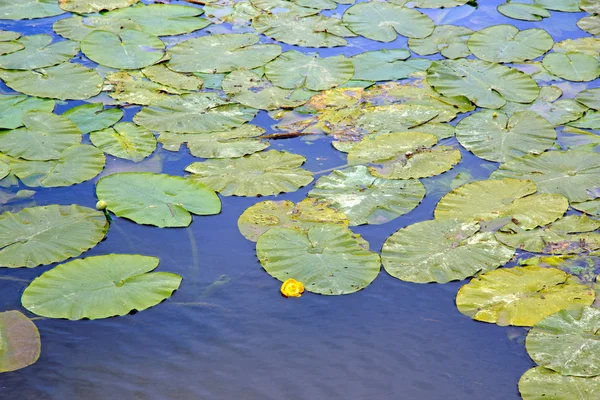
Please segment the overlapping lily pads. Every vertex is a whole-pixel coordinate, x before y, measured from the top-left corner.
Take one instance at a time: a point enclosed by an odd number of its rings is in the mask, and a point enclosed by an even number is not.
[[[79,43],[72,41],[60,41],[53,43],[53,38],[49,35],[42,34],[38,35],[24,36],[17,40],[23,47],[22,49],[8,54],[0,55],[0,68],[9,69],[26,70],[30,70],[42,68],[60,64],[67,61],[79,52]]]
[[[438,53],[449,59],[453,59],[470,56],[471,52],[467,44],[469,38],[473,32],[471,29],[465,27],[450,25],[437,25],[430,36],[421,39],[413,38],[409,39],[408,43],[411,50],[420,55],[430,55]]]
[[[0,97],[0,128],[5,129],[14,129],[23,125],[22,118],[25,114],[31,111],[38,111],[50,113],[54,110],[55,104],[53,100],[26,96],[22,95],[4,95]]]

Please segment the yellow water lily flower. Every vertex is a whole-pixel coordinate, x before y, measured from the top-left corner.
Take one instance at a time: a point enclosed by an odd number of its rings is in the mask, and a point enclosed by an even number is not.
[[[280,290],[282,295],[286,297],[300,297],[304,291],[304,287],[302,283],[297,281],[293,279],[289,279],[282,283]]]

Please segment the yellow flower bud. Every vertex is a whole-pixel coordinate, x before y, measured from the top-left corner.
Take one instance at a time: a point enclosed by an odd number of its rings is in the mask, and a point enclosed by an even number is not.
[[[101,200],[99,200],[96,204],[96,209],[99,210],[105,210],[107,207],[107,203],[105,201]]]
[[[304,287],[302,283],[297,281],[293,279],[287,279],[282,285],[280,290],[282,295],[286,297],[300,297],[304,291]]]

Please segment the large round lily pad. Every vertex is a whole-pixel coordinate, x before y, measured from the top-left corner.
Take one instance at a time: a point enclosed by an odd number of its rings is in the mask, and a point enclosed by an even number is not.
[[[302,156],[286,152],[272,150],[258,153],[240,158],[226,159],[216,159],[193,163],[186,167],[185,171],[193,173],[190,179],[198,181],[225,196],[263,196],[296,191],[301,187],[309,184],[313,179],[313,173],[299,167],[307,160]]]
[[[0,0],[0,19],[17,20],[43,18],[62,14],[65,12],[58,5],[57,0],[21,0],[17,2],[10,0]]]
[[[124,30],[142,30],[141,26],[129,19],[103,18],[105,17],[92,15],[84,17],[76,15],[71,17],[58,20],[53,24],[53,28],[56,33],[65,38],[77,41],[81,41],[92,32],[99,30],[118,33]]]
[[[456,303],[460,312],[476,320],[484,322],[495,323],[499,325],[534,326],[543,319],[563,309],[574,309],[591,305],[595,297],[593,289],[578,283],[566,273],[557,269],[532,266],[503,268],[483,274],[459,289],[456,299]]]
[[[551,49],[554,43],[552,38],[544,29],[529,29],[521,31],[516,27],[512,25],[503,24],[485,28],[476,32],[471,35],[468,41],[469,50],[478,58],[485,61],[494,62],[520,62],[537,58],[541,56]]]
[[[58,266],[46,272],[34,280],[23,292],[22,303],[25,308],[38,315],[51,318],[64,318],[72,320],[78,320],[86,318],[91,320],[125,315],[134,310],[141,311],[156,305],[168,298],[179,288],[182,279],[181,275],[165,272],[152,272],[159,264],[159,258],[139,255],[117,254],[111,254],[75,260]]]
[[[527,371],[521,378],[519,382],[519,390],[523,400],[565,400],[569,399],[588,400],[595,400],[600,389],[600,376],[591,378],[587,378],[570,376],[565,376],[548,369],[541,367],[536,367]]]
[[[415,179],[405,180],[393,180],[378,178],[370,174],[366,166],[356,166],[341,170],[335,170],[329,175],[321,177],[317,180],[313,189],[309,192],[308,196],[313,198],[327,201],[336,209],[346,214],[351,225],[374,224],[383,224],[411,211],[421,202],[425,195],[425,188],[421,182]]]
[[[29,70],[47,67],[63,63],[70,59],[79,52],[79,43],[69,40],[52,43],[53,39],[51,35],[39,34],[41,35],[23,36],[17,42],[25,47],[18,51],[0,56],[0,68],[8,69]]]
[[[527,336],[526,342],[527,352],[537,364],[560,373],[563,375],[588,377],[600,375],[600,323],[600,310],[590,307],[586,307],[570,311],[562,310],[542,320],[534,326]]]
[[[554,52],[545,56],[543,60],[543,66],[551,73],[569,81],[584,82],[592,81],[600,76],[600,61],[591,55],[575,52],[570,52],[562,53]]]
[[[0,313],[0,373],[13,371],[21,369],[33,364],[38,360],[41,349],[41,344],[39,331],[33,322],[19,311],[7,311]]]
[[[84,14],[97,12],[105,10],[110,10],[128,7],[139,2],[141,0],[98,0],[91,2],[87,0],[59,0],[59,6],[61,9],[75,13]]]
[[[67,206],[52,205],[30,208],[26,208],[16,213],[8,212],[0,215],[0,266],[12,268],[21,267],[35,267],[65,260],[72,257],[76,257],[93,247],[103,239],[108,229],[108,223],[103,213],[92,209],[75,205]]]
[[[514,250],[502,244],[495,239],[493,232],[481,231],[479,223],[472,221],[450,220],[432,220],[419,222],[399,230],[388,238],[382,248],[382,262],[385,269],[389,274],[401,280],[420,283],[434,282],[443,283],[456,280],[462,280],[474,275],[479,272],[486,272],[496,268],[508,262],[514,255]]]
[[[90,133],[90,139],[93,144],[107,154],[137,162],[141,161],[153,153],[156,148],[156,138],[151,132],[144,128],[132,123],[126,122],[117,124],[113,127]]]
[[[294,229],[284,228],[274,228],[270,229],[260,236],[256,246],[257,256],[263,267],[270,275],[281,281],[291,278],[301,282],[307,291],[325,295],[338,295],[354,293],[368,286],[377,276],[380,270],[380,260],[379,255],[363,247],[364,243],[346,227],[334,224],[317,224],[305,232]]]
[[[218,214],[221,210],[221,203],[217,195],[203,184],[180,177],[146,172],[123,172],[109,175],[102,178],[98,181],[96,188],[96,194],[99,200],[105,201],[109,210],[118,216],[129,219],[139,224],[154,225],[160,227],[186,227],[192,222],[191,214],[202,215],[209,215]]]

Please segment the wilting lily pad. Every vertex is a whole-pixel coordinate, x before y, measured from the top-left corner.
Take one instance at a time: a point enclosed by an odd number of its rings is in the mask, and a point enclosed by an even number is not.
[[[591,305],[595,297],[593,289],[578,283],[566,273],[557,269],[528,266],[524,267],[503,268],[485,273],[481,275],[459,289],[456,299],[456,303],[460,312],[478,321],[493,323],[500,325],[533,326],[545,318],[563,309],[574,309]]]
[[[528,154],[539,154],[553,146],[556,137],[556,132],[551,124],[537,113],[530,111],[522,111],[514,113],[510,118],[502,112],[494,112],[490,110],[485,110],[473,114],[461,120],[456,127],[456,136],[461,145],[482,159],[499,162],[504,162]]]
[[[600,334],[600,310],[590,307],[586,307],[570,311],[562,310],[544,319],[538,323],[529,331],[526,341],[527,352],[538,365],[560,373],[563,375],[588,377],[600,375],[600,343],[597,339]]]
[[[53,24],[53,28],[56,33],[65,38],[77,41],[81,41],[92,32],[99,30],[111,32],[116,34],[124,30],[142,30],[141,26],[131,20],[127,19],[106,18],[99,16],[88,16],[84,17],[75,15],[69,18],[60,19]]]
[[[187,91],[183,91],[148,80],[141,72],[134,71],[120,72],[110,73],[105,77],[103,90],[109,92],[109,96],[117,100],[121,103],[131,104],[148,105],[160,102],[170,97],[170,95],[179,95],[187,93]]]
[[[66,117],[77,125],[77,126],[83,134],[98,130],[105,129],[120,121],[123,116],[123,111],[118,108],[112,108],[104,109],[104,105],[101,103],[90,103],[72,108],[62,114],[62,116]]]
[[[102,130],[91,132],[90,139],[93,144],[104,152],[113,156],[127,159],[135,162],[139,162],[153,153],[156,148],[156,138],[150,131],[133,123],[125,122],[118,123],[113,127]]]
[[[140,1],[138,0],[103,0],[91,2],[87,0],[59,0],[59,7],[63,10],[81,14],[93,13],[105,10],[110,10],[128,7]]]
[[[326,295],[335,295],[350,294],[365,288],[376,278],[380,270],[380,259],[377,253],[372,252],[363,247],[365,242],[360,240],[360,236],[355,236],[347,227],[333,224],[317,224],[305,232],[294,229],[282,228],[274,228],[270,229],[260,236],[256,245],[257,256],[263,267],[270,275],[281,281],[291,278],[303,283],[306,290],[315,293]]]
[[[12,130],[6,130],[0,131],[0,151],[13,157],[23,158],[29,160],[46,160],[57,159],[66,148],[81,142],[82,134],[78,127],[66,117],[48,112],[33,111],[23,115],[22,120],[24,127],[19,128]]]
[[[16,2],[12,0],[0,0],[0,19],[17,20],[42,18],[59,15],[64,13],[64,10],[60,9],[56,0],[20,0]]]
[[[383,2],[371,1],[368,2],[355,4],[346,10],[343,16],[343,21],[350,30],[356,34],[375,40],[385,42],[390,42],[396,39],[398,34],[411,38],[424,38],[432,34],[434,27],[433,21],[426,15],[416,10]]]
[[[164,55],[164,44],[158,37],[141,31],[133,30],[122,30],[118,34],[106,31],[96,30],[85,37],[81,43],[81,49],[84,54],[93,61],[99,64],[109,67],[119,69],[138,69],[152,65],[162,59]]]
[[[8,69],[29,70],[47,67],[63,63],[67,61],[79,52],[79,43],[69,40],[52,43],[53,39],[50,35],[41,34],[39,35],[23,36],[17,42],[25,47],[21,50],[0,56],[0,68]]]
[[[385,269],[389,274],[401,280],[420,283],[434,282],[443,283],[456,280],[462,280],[479,272],[485,272],[496,268],[508,262],[514,255],[514,250],[498,242],[494,237],[494,232],[481,231],[479,223],[456,220],[432,220],[419,222],[399,230],[388,238],[382,248],[382,262]]]
[[[594,284],[597,276],[600,272],[600,252],[593,252],[591,253],[560,255],[547,255],[531,257],[523,260],[519,260],[519,265],[531,265],[550,268],[557,268],[571,275],[575,276],[580,283]]]
[[[222,132],[218,132],[191,134],[185,134],[166,132],[161,133],[158,140],[163,145],[163,149],[170,151],[179,151],[181,145],[186,142],[192,156],[203,158],[236,158],[261,151],[269,147],[269,142],[264,140],[260,140],[259,136],[264,133],[264,129],[258,127],[254,125],[244,124],[241,127]]]
[[[35,314],[51,318],[64,318],[72,320],[78,320],[86,318],[91,320],[125,315],[134,310],[141,311],[156,305],[168,298],[179,288],[182,279],[181,275],[165,272],[152,272],[159,264],[159,258],[139,255],[117,254],[110,254],[75,260],[58,266],[46,272],[34,280],[23,292],[22,303],[24,307]]]
[[[600,62],[592,56],[586,54],[574,52],[559,53],[555,52],[545,56],[543,60],[543,64],[546,69],[553,74],[570,81],[583,82],[592,81],[600,76]]]
[[[302,156],[286,152],[272,150],[258,153],[240,158],[226,159],[216,159],[192,163],[184,169],[193,174],[190,179],[198,181],[225,196],[263,196],[295,191],[304,186],[308,185],[313,179],[312,173],[299,167],[307,160]]]
[[[90,98],[100,93],[102,85],[102,79],[96,72],[79,64],[66,62],[62,64],[42,69],[28,71],[8,70],[0,69],[0,77],[11,89],[31,96],[44,97],[65,100],[81,100]]]
[[[142,72],[147,78],[154,82],[181,90],[189,90],[193,91],[201,89],[203,85],[203,80],[191,74],[179,73],[172,71],[163,64],[159,64],[143,69]]]
[[[595,400],[600,389],[600,377],[587,378],[563,375],[542,367],[536,367],[527,371],[521,378],[519,382],[519,390],[523,400],[557,400],[568,399]]]
[[[186,72],[220,73],[227,72],[237,69],[253,69],[264,65],[281,54],[281,46],[273,44],[256,44],[260,41],[258,35],[250,34],[217,34],[208,36],[204,36],[184,41],[169,49],[168,53],[171,58],[168,64],[169,68],[175,71]]]
[[[425,188],[421,182],[413,179],[407,180],[391,180],[378,178],[371,175],[366,166],[356,166],[341,170],[335,170],[329,175],[319,178],[315,184],[314,189],[309,192],[309,197],[329,202],[332,208],[336,209],[346,214],[351,225],[374,224],[383,224],[411,211],[421,202],[425,195]]]
[[[561,195],[551,194],[536,194],[537,189],[535,183],[530,181],[514,179],[500,179],[496,180],[483,180],[465,184],[453,190],[441,198],[435,209],[435,219],[470,219],[482,221],[490,221],[503,218],[514,221],[524,229],[531,229],[548,224],[557,220],[567,211],[569,204],[567,199]]]
[[[468,41],[469,50],[478,58],[485,61],[494,62],[519,62],[527,60],[531,60],[541,56],[551,49],[554,43],[552,38],[544,29],[529,29],[521,31],[513,25],[502,24],[485,28],[476,32],[471,35]]]
[[[39,331],[33,322],[19,311],[8,311],[0,313],[0,373],[18,370],[33,364],[38,360],[41,349],[41,344]]]
[[[185,178],[163,174],[156,174],[148,172],[123,172],[109,175],[102,178],[98,181],[96,188],[96,194],[99,200],[105,201],[109,210],[118,216],[129,219],[139,224],[154,225],[160,227],[186,227],[193,221],[190,213],[198,215],[209,215],[218,214],[221,209],[221,203],[217,195],[211,190],[202,184]]]
[[[411,50],[420,55],[430,55],[438,53],[438,52],[447,58],[454,59],[468,56],[472,53],[467,46],[467,42],[473,31],[465,27],[450,25],[440,25],[435,27],[434,31],[430,36],[421,39],[413,38],[409,39],[408,43]]]
[[[108,229],[108,223],[103,213],[92,209],[75,205],[65,206],[52,205],[39,207],[26,208],[16,213],[8,212],[0,215],[0,266],[12,268],[21,267],[35,267],[65,260],[72,257],[76,257],[93,247],[103,239]]]
[[[328,202],[313,198],[309,198],[301,201],[296,204],[288,200],[278,201],[265,201],[257,203],[246,209],[241,215],[238,220],[238,227],[241,233],[249,240],[256,242],[262,234],[272,228],[292,228],[305,231],[316,224],[328,223],[348,226],[348,219],[344,213],[333,208]]]
[[[549,11],[542,7],[530,4],[518,3],[512,2],[508,3],[502,4],[497,7],[498,12],[510,18],[520,20],[536,22],[536,21],[540,21],[544,18],[548,18],[552,15]]]
[[[2,95],[0,98],[0,129],[14,129],[23,125],[22,118],[25,114],[31,111],[37,111],[50,113],[54,110],[55,104],[53,100],[34,97],[30,97],[22,95]]]
[[[600,187],[600,155],[592,152],[571,150],[562,152],[556,151],[545,152],[539,155],[527,155],[502,164],[498,170],[492,173],[491,179],[514,178],[534,181],[540,193],[554,193],[563,195],[568,198],[570,202],[582,202],[595,197],[587,191]]]

